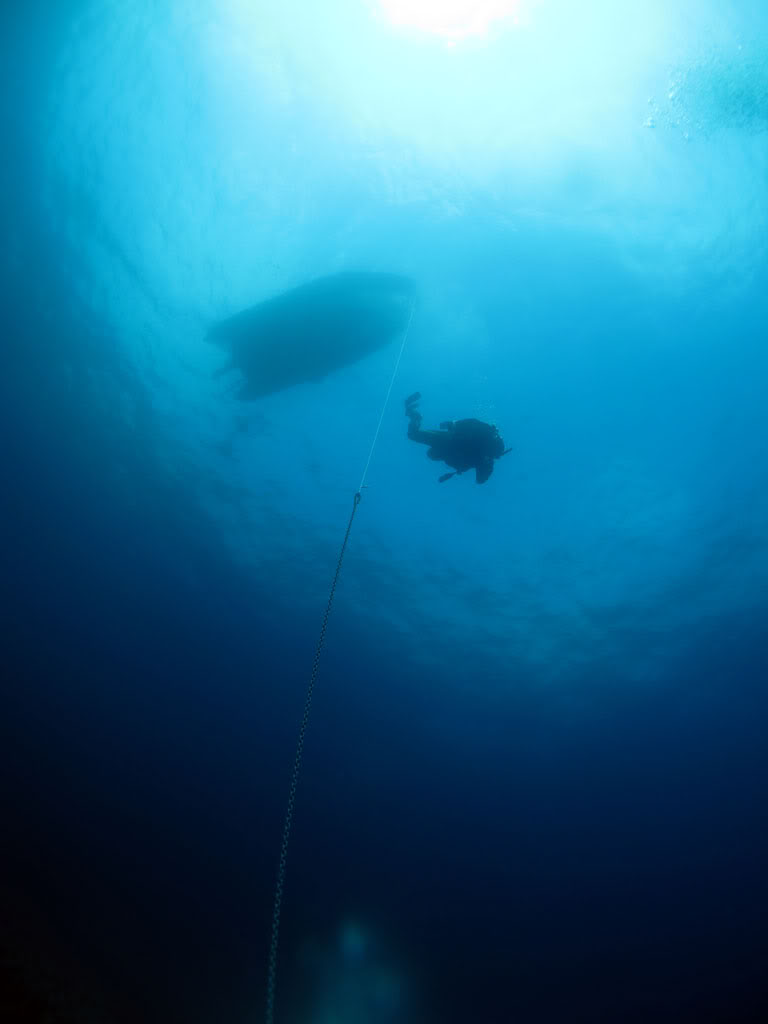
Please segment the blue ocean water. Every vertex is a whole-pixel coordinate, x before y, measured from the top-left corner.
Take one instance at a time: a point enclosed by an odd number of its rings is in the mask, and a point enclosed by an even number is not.
[[[243,404],[203,336],[213,321],[314,277],[350,269],[404,273],[420,293],[350,537],[320,664],[289,851],[274,1019],[291,1024],[546,1024],[564,1021],[760,1021],[768,1015],[767,952],[768,410],[768,13],[760,2],[615,4],[537,0],[471,6],[355,0],[93,2],[77,0],[3,10],[2,373],[3,670],[0,751],[3,1020],[43,1020],[53,1001],[69,1019],[127,1022],[263,1021],[274,876],[302,705],[340,546],[397,359],[397,343],[321,379]],[[426,425],[471,416],[496,423],[511,451],[483,487],[466,475],[438,485],[441,467],[407,439],[402,398],[420,389]]]

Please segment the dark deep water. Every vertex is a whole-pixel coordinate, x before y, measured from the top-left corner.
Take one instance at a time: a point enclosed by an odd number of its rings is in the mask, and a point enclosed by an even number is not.
[[[765,64],[751,69],[755,112],[734,87],[698,86],[697,103],[740,102],[739,146],[719,123],[702,134],[715,186],[735,177],[721,208],[743,200],[754,235],[728,231],[725,249],[699,239],[678,287],[618,264],[618,247],[583,226],[506,222],[496,213],[511,197],[469,188],[454,219],[430,216],[429,196],[390,209],[354,167],[342,188],[326,162],[263,176],[258,188],[292,191],[282,206],[261,191],[229,214],[225,189],[208,215],[191,199],[175,222],[160,183],[175,171],[158,141],[160,168],[108,222],[110,160],[98,161],[114,108],[77,141],[78,161],[61,171],[47,143],[78,120],[77,63],[63,58],[95,29],[75,3],[3,14],[3,182],[2,497],[4,662],[0,724],[2,1020],[42,1020],[55,1002],[63,1019],[182,1022],[262,1020],[273,878],[296,732],[331,575],[392,362],[387,358],[246,409],[212,386],[196,318],[320,271],[373,261],[428,281],[409,363],[406,355],[352,538],[321,665],[289,859],[275,1019],[306,1024],[411,1022],[748,1021],[768,1019],[768,827],[766,817],[768,415],[766,411]],[[400,397],[419,386],[428,417],[492,414],[516,450],[482,489],[465,477],[437,490],[437,467],[407,446]],[[250,272],[236,224],[273,239],[274,276],[228,295],[227,261],[220,248],[208,264],[206,218],[219,248],[228,230],[243,282]],[[270,98],[256,104],[269,154],[281,152],[280,132],[310,146],[320,123],[302,98],[270,115]],[[203,173],[212,140],[183,138],[179,192],[199,173],[200,193],[224,186]],[[197,31],[145,4],[162,60],[175,60],[172,30]],[[164,239],[145,248],[128,231],[142,209]],[[137,90],[139,134],[152,132],[151,103]],[[202,226],[177,244],[172,228],[194,214]],[[478,352],[466,346],[474,331],[490,339]],[[165,358],[181,336],[190,349]]]

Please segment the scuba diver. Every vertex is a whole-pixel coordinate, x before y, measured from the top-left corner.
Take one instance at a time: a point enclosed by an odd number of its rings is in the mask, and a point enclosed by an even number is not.
[[[439,483],[474,468],[478,485],[484,483],[492,474],[494,460],[503,457],[511,448],[506,449],[496,427],[476,419],[468,419],[442,422],[438,430],[421,430],[422,415],[417,407],[421,394],[417,391],[405,400],[405,412],[409,420],[407,435],[409,439],[430,446],[426,454],[430,459],[444,462],[454,470],[439,476]]]

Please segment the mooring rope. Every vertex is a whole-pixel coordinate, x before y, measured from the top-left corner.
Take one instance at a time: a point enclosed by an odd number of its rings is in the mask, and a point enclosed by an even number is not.
[[[282,834],[274,896],[269,954],[265,1024],[273,1024],[280,922],[288,852],[298,784],[302,763],[305,738],[309,720],[315,683],[334,597],[355,515],[361,500],[366,477],[408,336],[414,309],[413,303],[394,368],[359,487],[354,496],[353,504],[338,558],[329,593],[306,693],[291,777]]]
[[[390,397],[393,386],[398,370],[408,336],[416,302],[412,302],[408,320],[388,388],[381,411],[380,415],[358,489],[359,492],[362,492],[369,467],[378,438],[380,430]]]
[[[352,509],[339,555],[329,594],[306,694],[291,778],[282,836],[274,898],[271,938],[269,955],[266,1022],[272,1024],[273,1020],[279,928],[288,849],[298,783],[302,762],[305,737],[309,719],[315,682],[331,609],[354,517],[361,498],[359,490],[355,495]]]

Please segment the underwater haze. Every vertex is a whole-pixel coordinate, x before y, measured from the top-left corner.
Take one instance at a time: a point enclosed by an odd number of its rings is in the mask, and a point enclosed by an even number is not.
[[[302,711],[345,531],[355,513],[319,660],[287,859],[273,1012],[276,1024],[552,1024],[564,1022],[739,1022],[768,1020],[768,827],[765,810],[768,778],[768,8],[759,0],[495,0],[281,0],[31,1],[0,13],[2,139],[2,546],[3,662],[0,711],[0,1019],[164,1024],[264,1022],[275,876]],[[344,273],[402,275],[417,294],[405,331],[342,355],[328,331],[289,351],[272,338],[286,381],[249,402],[208,335],[215,324],[317,279]],[[425,429],[468,417],[496,425],[509,451],[481,487],[471,471],[438,484],[444,466],[406,436],[403,400],[419,390]]]

